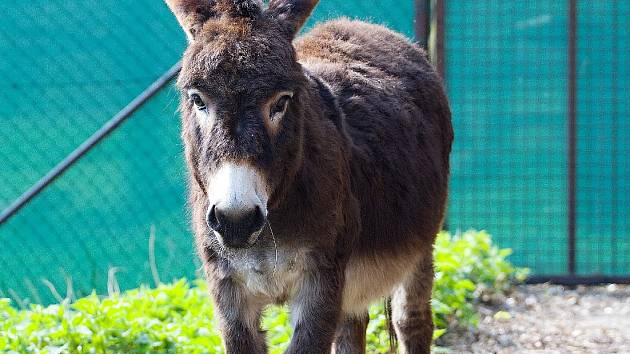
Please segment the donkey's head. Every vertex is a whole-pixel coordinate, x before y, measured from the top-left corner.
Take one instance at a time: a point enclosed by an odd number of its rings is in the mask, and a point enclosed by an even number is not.
[[[291,43],[316,4],[318,0],[271,0],[266,9],[261,0],[165,0],[188,36],[189,45],[184,55],[178,86],[182,93],[183,134],[191,173],[200,190],[205,192],[206,221],[210,231],[223,247],[234,248],[247,247],[255,243],[266,221],[268,209],[282,194],[282,190],[295,174],[302,158],[302,106],[299,101],[304,99],[306,79]]]

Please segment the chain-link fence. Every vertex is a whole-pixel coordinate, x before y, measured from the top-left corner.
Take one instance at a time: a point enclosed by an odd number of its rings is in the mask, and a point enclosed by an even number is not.
[[[27,297],[32,301],[51,301],[53,295],[46,285],[52,285],[64,296],[70,287],[78,297],[96,288],[102,293],[106,287],[109,269],[118,270],[117,278],[123,288],[151,280],[148,263],[148,237],[153,226],[157,240],[156,254],[163,277],[178,277],[193,274],[192,254],[183,216],[184,187],[176,111],[177,95],[169,88],[147,104],[128,122],[93,150],[0,229],[2,241],[0,288],[4,296]],[[32,2],[4,1],[0,6],[3,16],[0,26],[1,57],[0,68],[1,96],[0,157],[2,164],[0,175],[0,207],[4,207],[36,181],[173,64],[177,61],[184,46],[178,27],[158,1],[36,1]]]
[[[94,289],[103,294],[113,274],[121,288],[135,287],[141,283],[153,284],[155,268],[162,281],[195,276],[195,261],[185,207],[185,175],[176,109],[179,97],[171,85],[148,102],[126,122],[93,149],[0,228],[0,295],[38,302],[54,301],[51,285],[63,297],[69,287],[77,297]],[[0,138],[0,210],[4,209],[177,61],[185,45],[184,35],[165,5],[156,0],[90,0],[78,2],[39,0],[26,2],[9,0],[0,2]],[[414,5],[412,1],[359,1],[326,0],[321,2],[310,22],[344,15],[386,24],[413,37]]]
[[[604,279],[600,276],[630,276],[630,13],[630,1],[502,1],[485,0],[481,1],[447,1],[443,9],[444,67],[448,90],[452,105],[456,136],[453,157],[449,225],[451,229],[475,227],[489,230],[500,244],[514,249],[513,261],[532,268],[538,276],[589,276],[591,280]]]

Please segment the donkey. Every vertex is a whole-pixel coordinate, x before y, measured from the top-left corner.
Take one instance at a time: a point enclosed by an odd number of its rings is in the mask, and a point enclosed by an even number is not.
[[[227,353],[267,353],[264,335],[260,328],[261,312],[266,305],[289,303],[294,333],[286,353],[364,353],[369,304],[391,296],[392,324],[402,353],[429,353],[433,328],[430,305],[433,276],[432,247],[445,213],[452,135],[449,106],[441,81],[421,48],[382,26],[344,19],[322,23],[300,38],[295,38],[318,0],[165,0],[189,38],[177,84],[181,94],[182,133],[190,179],[189,188],[192,225],[220,325]]]

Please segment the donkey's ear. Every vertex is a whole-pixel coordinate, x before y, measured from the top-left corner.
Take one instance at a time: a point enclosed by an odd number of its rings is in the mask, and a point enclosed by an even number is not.
[[[277,19],[285,26],[288,35],[292,38],[298,33],[306,21],[317,4],[319,0],[270,0],[267,12],[273,17]]]
[[[210,18],[216,16],[215,5],[215,0],[164,0],[177,19],[187,36],[188,40],[192,42],[202,25]]]

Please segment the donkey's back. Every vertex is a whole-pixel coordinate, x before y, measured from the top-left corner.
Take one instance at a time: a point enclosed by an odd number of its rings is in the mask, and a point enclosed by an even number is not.
[[[446,200],[450,149],[453,138],[449,106],[440,79],[427,60],[426,53],[401,35],[379,25],[343,19],[322,24],[300,39],[296,46],[300,60],[305,67],[326,82],[337,99],[344,116],[345,129],[352,143],[351,169],[353,185],[361,205],[362,235],[359,245],[360,252],[390,250],[394,251],[420,247],[431,248],[430,243],[441,225]]]

